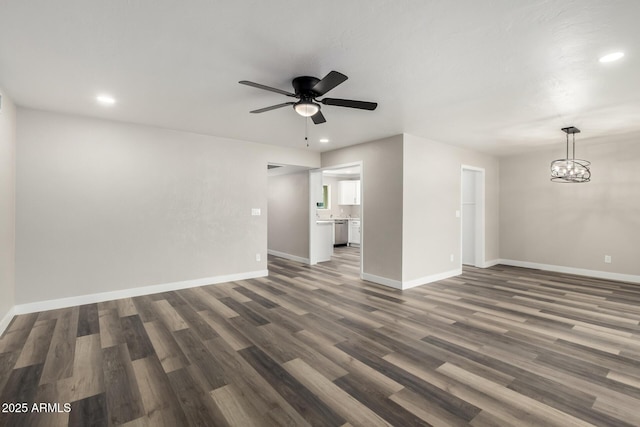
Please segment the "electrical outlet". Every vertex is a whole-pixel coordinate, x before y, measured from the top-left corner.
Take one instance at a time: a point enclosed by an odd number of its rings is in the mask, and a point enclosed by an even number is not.
[[[259,261],[257,262],[261,261],[261,256],[258,252],[256,255],[256,261]]]
[[[609,255],[605,255],[604,258],[604,262],[607,263],[612,263],[612,257]]]
[[[252,208],[251,212],[252,216],[259,216],[261,215],[261,211],[260,208]]]

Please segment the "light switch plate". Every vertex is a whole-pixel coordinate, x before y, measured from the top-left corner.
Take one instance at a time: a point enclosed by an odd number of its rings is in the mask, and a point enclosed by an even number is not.
[[[461,215],[460,210],[456,210],[455,214],[457,218],[460,218]]]
[[[261,209],[259,208],[252,208],[251,212],[252,216],[260,216],[261,214]]]

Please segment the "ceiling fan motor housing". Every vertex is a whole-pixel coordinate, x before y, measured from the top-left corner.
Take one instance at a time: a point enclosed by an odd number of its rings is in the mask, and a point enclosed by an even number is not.
[[[321,95],[314,91],[313,92],[313,87],[321,80],[317,78],[309,76],[301,76],[293,79],[292,84],[296,95],[300,96],[301,99],[309,98],[311,101],[314,97]]]

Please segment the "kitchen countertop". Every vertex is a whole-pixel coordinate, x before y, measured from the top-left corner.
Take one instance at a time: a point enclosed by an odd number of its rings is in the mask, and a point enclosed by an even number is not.
[[[360,218],[347,218],[349,217],[341,218],[338,217],[334,218],[321,218],[317,219],[317,223],[319,221],[327,221],[344,220],[360,220]]]

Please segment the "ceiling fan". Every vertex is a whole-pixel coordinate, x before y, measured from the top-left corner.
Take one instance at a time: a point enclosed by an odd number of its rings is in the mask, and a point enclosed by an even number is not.
[[[239,83],[257,88],[274,92],[291,97],[299,99],[297,102],[287,102],[251,111],[251,113],[261,113],[291,105],[298,114],[304,117],[310,117],[316,125],[327,121],[320,110],[320,104],[368,110],[375,110],[378,103],[353,100],[333,98],[329,98],[317,99],[348,79],[347,76],[336,71],[331,71],[321,80],[315,77],[305,76],[296,77],[292,81],[294,93],[245,80],[239,81]]]

